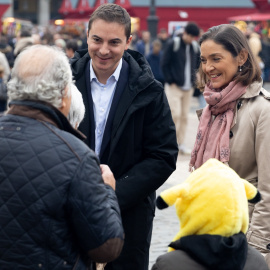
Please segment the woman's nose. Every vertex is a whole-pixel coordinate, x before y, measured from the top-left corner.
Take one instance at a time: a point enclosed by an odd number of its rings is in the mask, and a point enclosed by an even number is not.
[[[214,67],[212,63],[207,63],[206,66],[206,72],[208,72],[214,70]]]

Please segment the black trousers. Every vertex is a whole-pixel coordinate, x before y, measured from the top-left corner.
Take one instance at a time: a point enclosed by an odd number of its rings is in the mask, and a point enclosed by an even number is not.
[[[122,252],[118,258],[114,261],[106,265],[105,270],[148,270],[149,262],[149,251],[150,247],[155,209],[154,198],[147,197],[141,202],[136,206],[122,212],[122,220],[125,233],[125,239],[124,246]]]

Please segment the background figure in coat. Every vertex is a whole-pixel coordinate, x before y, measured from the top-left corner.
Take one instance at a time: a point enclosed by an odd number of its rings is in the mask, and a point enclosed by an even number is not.
[[[176,129],[177,141],[180,153],[183,154],[190,154],[192,150],[185,148],[184,142],[190,106],[196,80],[196,71],[199,66],[199,47],[195,39],[200,35],[200,30],[197,24],[191,22],[186,25],[183,34],[177,36],[168,41],[167,45],[165,47],[161,62],[162,71],[164,76],[165,84],[165,92],[169,103]]]
[[[268,267],[262,255],[255,249],[248,245],[245,235],[248,228],[248,201],[254,204],[261,199],[260,194],[254,185],[245,180],[240,178],[232,169],[215,159],[210,159],[193,173],[182,183],[163,191],[157,199],[157,208],[162,209],[174,205],[179,219],[180,229],[169,246],[169,252],[158,257],[156,262],[151,270],[253,270],[268,270]]]
[[[162,49],[162,44],[159,39],[155,39],[152,43],[153,50],[152,51],[146,58],[150,66],[154,76],[156,80],[157,80],[162,83],[163,86],[164,84],[164,77],[162,73],[161,67]]]
[[[270,267],[270,229],[269,225],[270,215],[270,186],[269,181],[270,169],[269,165],[270,153],[269,143],[270,137],[269,129],[270,123],[270,94],[262,88],[261,71],[244,35],[239,29],[231,25],[220,25],[211,28],[202,36],[199,42],[201,49],[201,59],[199,87],[204,90],[204,96],[208,104],[202,111],[195,144],[192,152],[190,164],[191,170],[198,168],[210,158],[215,158],[227,164],[238,173],[240,177],[247,180],[256,186],[262,195],[262,200],[254,206],[250,204],[250,225],[247,234],[248,243],[262,252]]]
[[[155,208],[155,192],[164,182],[175,169],[178,149],[176,142],[175,129],[170,110],[162,85],[154,79],[149,65],[144,57],[137,51],[127,50],[132,38],[130,34],[131,28],[131,22],[130,17],[126,10],[115,4],[104,4],[94,11],[90,18],[88,28],[88,50],[77,51],[71,62],[73,73],[77,88],[81,91],[86,108],[86,115],[79,128],[87,137],[86,143],[97,153],[102,163],[109,165],[116,179],[116,192],[120,206],[125,235],[125,241],[122,253],[118,259],[106,265],[105,269],[130,270],[148,270],[149,252]]]
[[[66,118],[69,112],[71,100],[70,88],[72,81],[72,75],[68,60],[64,53],[58,49],[41,45],[35,45],[22,51],[15,62],[11,79],[8,83],[9,108],[6,114],[0,117],[0,217],[0,269],[82,269],[92,269],[92,261],[103,262],[113,260],[120,254],[124,240],[124,236],[119,207],[115,193],[115,180],[108,166],[99,164],[97,157],[81,140],[82,136],[71,126]]]

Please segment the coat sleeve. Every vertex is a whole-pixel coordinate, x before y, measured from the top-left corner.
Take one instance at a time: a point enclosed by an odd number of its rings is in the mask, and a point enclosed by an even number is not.
[[[164,91],[161,91],[154,101],[147,107],[143,124],[143,150],[144,154],[142,160],[136,164],[125,174],[125,178],[116,182],[116,192],[121,210],[123,210],[133,206],[140,200],[144,199],[150,194],[154,192],[165,182],[176,167],[176,161],[178,153],[178,148],[176,138],[175,126],[172,119],[170,109]]]
[[[109,186],[104,184],[98,162],[93,153],[88,153],[84,158],[79,167],[70,187],[68,199],[68,211],[71,222],[75,232],[76,237],[81,248],[88,256],[90,260],[102,263],[111,261],[117,258],[122,250],[124,235],[118,202],[114,190]]]
[[[173,77],[171,72],[172,66],[171,66],[173,54],[173,39],[172,39],[167,42],[165,47],[163,53],[161,61],[161,69],[164,76],[165,82],[169,83],[170,85],[173,81]]]
[[[257,187],[260,192],[262,197],[261,201],[255,204],[253,212],[251,217],[249,229],[247,233],[247,238],[249,243],[257,249],[264,253],[268,256],[270,251],[270,228],[269,224],[270,216],[270,168],[269,164],[270,156],[270,146],[269,148],[270,134],[269,130],[270,122],[270,101],[266,101],[264,105],[263,103],[257,105],[261,109],[257,110],[256,119],[253,119],[254,126],[255,146],[255,153],[257,169],[258,170]],[[268,264],[270,267],[270,258]]]

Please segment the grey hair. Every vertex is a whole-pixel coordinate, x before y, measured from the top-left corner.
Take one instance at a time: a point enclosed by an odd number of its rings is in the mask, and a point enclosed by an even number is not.
[[[74,128],[78,128],[78,127],[83,119],[84,117],[85,111],[85,107],[83,101],[82,95],[75,85],[72,82],[71,87],[71,103],[69,113],[67,117],[71,124]]]
[[[21,52],[15,62],[12,72],[11,78],[7,85],[8,89],[8,95],[9,101],[16,100],[26,100],[43,101],[49,103],[59,109],[62,104],[62,99],[65,95],[70,96],[70,88],[72,81],[72,74],[68,59],[64,52],[62,52],[59,48],[45,45],[33,45]],[[65,90],[67,87],[67,94]]]

